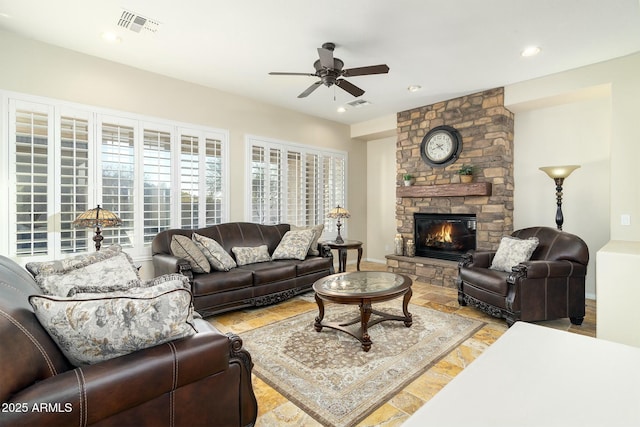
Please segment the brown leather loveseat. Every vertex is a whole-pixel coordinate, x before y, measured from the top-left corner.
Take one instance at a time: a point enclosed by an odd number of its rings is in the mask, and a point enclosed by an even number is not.
[[[75,368],[69,362],[39,322],[27,298],[41,292],[32,276],[24,269],[7,257],[0,257],[0,426],[206,426],[253,426],[257,416],[257,405],[251,382],[252,363],[249,353],[244,350],[240,338],[232,334],[224,335],[202,319],[194,319],[198,334],[94,364]]]
[[[518,321],[536,321],[569,318],[572,324],[581,325],[585,315],[585,279],[589,257],[587,244],[578,236],[549,227],[530,227],[513,232],[511,236],[520,239],[537,238],[539,242],[529,260],[517,264],[507,272],[490,268],[497,251],[479,251],[465,254],[459,263],[459,274],[457,280],[459,305],[471,305],[495,317],[504,318],[509,326]]]
[[[230,255],[234,258],[233,247],[255,247],[266,244],[269,254],[273,254],[287,231],[291,229],[290,224],[266,225],[243,222],[231,222],[194,230],[180,229],[171,229],[160,232],[152,242],[153,261],[155,276],[173,273],[181,273],[190,278],[195,310],[205,317],[239,308],[266,305],[282,301],[309,290],[315,281],[334,272],[333,259],[330,248],[318,243],[317,256],[309,255],[304,260],[290,259],[282,259],[239,266],[228,271],[212,271],[208,273],[194,273],[190,264],[186,259],[175,256],[171,249],[172,236],[181,235],[192,238],[193,233],[215,240]]]

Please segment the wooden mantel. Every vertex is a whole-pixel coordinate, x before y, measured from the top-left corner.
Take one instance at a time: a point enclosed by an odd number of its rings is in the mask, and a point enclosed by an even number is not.
[[[396,188],[396,198],[419,198],[442,197],[454,197],[477,196],[491,196],[492,192],[492,184],[489,182],[480,182],[465,184],[461,183],[451,184],[401,186]]]

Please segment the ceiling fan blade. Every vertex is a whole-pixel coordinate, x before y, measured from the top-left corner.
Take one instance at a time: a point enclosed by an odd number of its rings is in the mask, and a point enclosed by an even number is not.
[[[298,94],[298,98],[302,98],[306,97],[319,87],[321,84],[322,86],[322,81],[317,81],[309,87],[299,95]]]
[[[334,62],[333,51],[323,47],[318,49],[317,48],[320,61],[320,65],[321,64],[323,68],[329,69],[333,69],[334,67]]]
[[[315,76],[315,74],[309,73],[304,73],[286,72],[269,72],[269,75],[292,75],[311,76]]]
[[[377,74],[381,74],[388,73],[389,67],[385,64],[381,64],[379,65],[369,66],[353,68],[345,70],[341,73],[345,77],[349,77],[365,75]]]
[[[365,91],[349,82],[343,79],[338,79],[335,84],[341,88],[355,97],[359,97],[365,93]]]

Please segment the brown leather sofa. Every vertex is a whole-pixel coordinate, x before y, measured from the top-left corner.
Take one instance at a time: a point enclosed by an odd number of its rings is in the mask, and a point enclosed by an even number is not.
[[[245,265],[226,271],[217,271],[213,270],[209,273],[193,273],[189,261],[174,256],[170,248],[172,237],[177,234],[191,238],[194,232],[217,241],[234,258],[232,247],[251,247],[267,245],[269,254],[273,254],[285,233],[290,230],[290,224],[266,225],[242,222],[231,222],[194,230],[180,229],[165,230],[157,235],[152,242],[153,263],[156,276],[171,273],[181,273],[190,278],[194,300],[194,308],[204,317],[240,308],[266,305],[282,301],[309,290],[316,280],[334,273],[333,259],[330,247],[318,244],[319,256],[309,256],[304,260],[279,260]]]
[[[199,332],[192,336],[91,365],[73,368],[38,321],[28,301],[28,295],[41,294],[31,274],[7,257],[0,257],[0,426],[191,426],[253,426],[257,416],[257,405],[251,382],[252,363],[249,353],[243,349],[241,338],[232,334],[224,335],[202,319],[194,319]]]
[[[511,273],[489,269],[496,251],[472,252],[465,254],[459,263],[459,272],[457,280],[459,305],[471,305],[495,317],[504,318],[509,326],[518,320],[527,321],[536,321],[556,319],[569,317],[572,324],[581,325],[585,315],[585,279],[589,257],[588,247],[582,239],[572,234],[548,227],[533,227],[514,231],[512,236],[522,239],[536,236],[540,241],[529,261],[523,262],[513,267]]]

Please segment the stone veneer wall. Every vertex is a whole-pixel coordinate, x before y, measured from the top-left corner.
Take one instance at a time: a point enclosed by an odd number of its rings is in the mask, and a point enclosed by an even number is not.
[[[477,218],[477,249],[496,249],[502,236],[512,233],[513,215],[513,114],[504,107],[504,88],[497,88],[478,93],[398,113],[397,120],[398,133],[396,159],[397,169],[397,181],[401,186],[403,174],[408,173],[414,175],[415,185],[438,185],[459,183],[460,179],[456,172],[463,164],[472,164],[474,168],[474,182],[489,182],[493,186],[490,196],[427,197],[398,197],[396,201],[397,230],[406,239],[413,238],[413,214],[417,212],[432,213],[475,213]],[[445,167],[432,167],[423,162],[420,153],[420,146],[423,138],[429,130],[440,125],[448,125],[457,129],[462,136],[463,145],[459,160]],[[387,263],[389,270],[410,275],[415,279],[449,287],[455,287],[456,263],[419,257],[399,257],[389,256]]]

